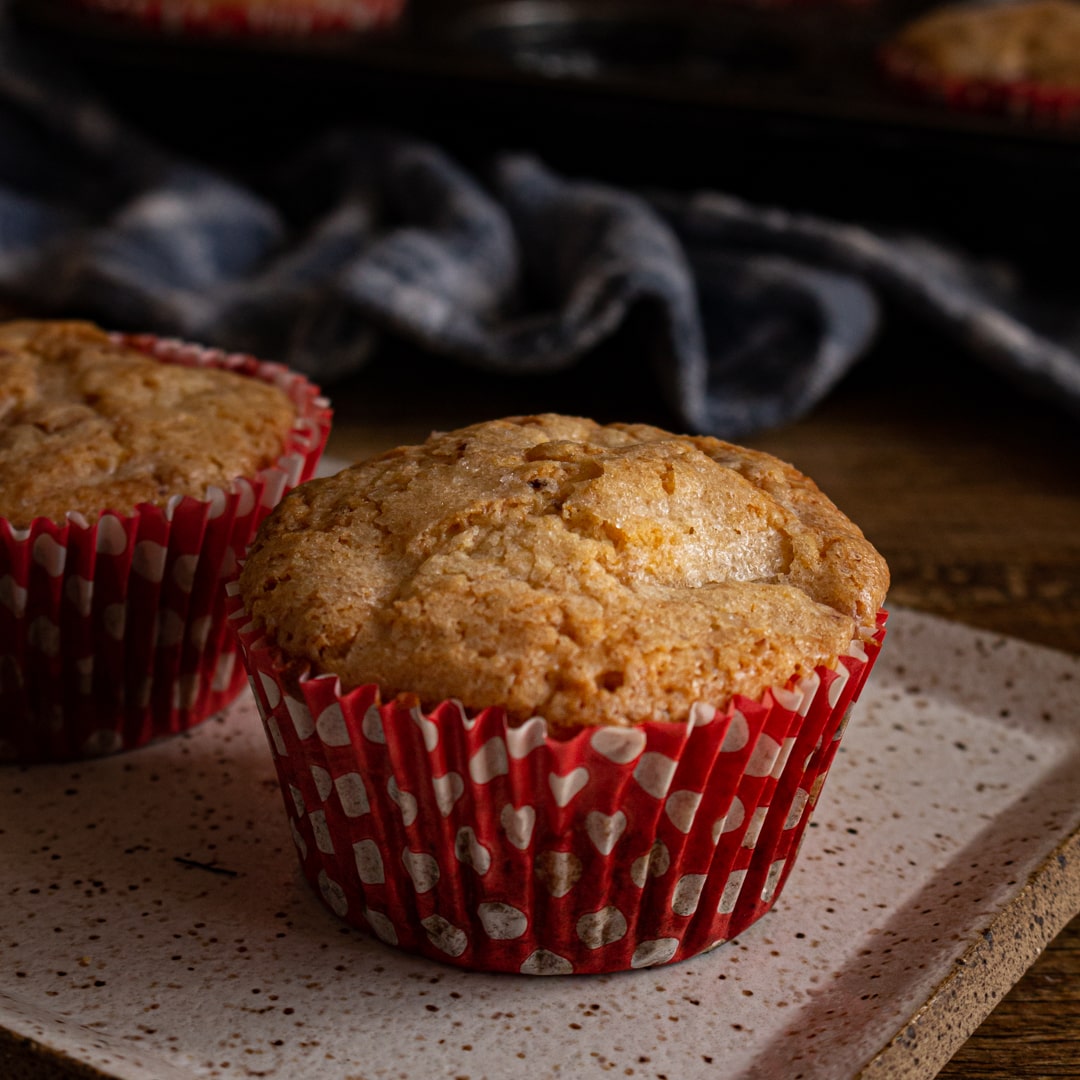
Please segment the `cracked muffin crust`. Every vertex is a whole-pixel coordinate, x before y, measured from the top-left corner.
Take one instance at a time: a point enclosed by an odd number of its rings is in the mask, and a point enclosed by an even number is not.
[[[282,450],[295,417],[295,409],[278,386],[223,370],[163,363],[114,339],[90,323],[19,321],[0,325],[0,515],[22,528],[37,516],[61,522],[70,510],[92,518],[106,509],[126,514],[142,502],[161,504],[175,494],[203,498],[209,485],[227,488],[237,476],[250,475],[274,461]]]
[[[337,674],[346,689],[375,682],[386,696],[414,695],[425,708],[451,697],[471,711],[501,704],[515,723],[540,714],[557,738],[596,724],[630,725],[648,720],[686,720],[695,701],[723,705],[736,693],[751,697],[836,658],[874,619],[889,583],[886,564],[861,533],[802,473],[770,456],[709,438],[676,436],[646,425],[599,425],[590,420],[549,414],[498,420],[434,436],[303,486],[290,494],[262,526],[240,577],[240,593],[247,609],[297,671]]]

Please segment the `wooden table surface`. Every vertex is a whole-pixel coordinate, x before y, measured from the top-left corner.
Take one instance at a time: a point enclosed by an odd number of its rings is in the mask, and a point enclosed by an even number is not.
[[[746,441],[788,459],[813,476],[879,547],[893,568],[892,601],[1074,653],[1080,653],[1080,424],[1054,404],[1034,401],[995,375],[915,334],[891,336],[806,419]],[[349,458],[423,436],[429,430],[507,414],[552,409],[592,415],[601,420],[626,419],[677,425],[661,405],[653,378],[646,366],[626,360],[634,343],[626,339],[559,377],[497,380],[390,345],[379,350],[370,365],[347,384],[330,388],[337,415],[362,434],[332,439],[332,452]],[[1080,1077],[1080,916],[1060,932],[1048,949],[939,1074],[954,1080],[1020,1080],[1039,1077]],[[85,1069],[42,1059],[0,1033],[0,1076],[36,1080],[87,1076]]]

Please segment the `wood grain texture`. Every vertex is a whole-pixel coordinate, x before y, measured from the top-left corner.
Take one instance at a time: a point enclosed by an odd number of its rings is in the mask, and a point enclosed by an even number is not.
[[[1080,1073],[1080,917],[1068,925],[939,1074],[949,1080],[1038,1080],[1051,1077],[1077,1077]]]

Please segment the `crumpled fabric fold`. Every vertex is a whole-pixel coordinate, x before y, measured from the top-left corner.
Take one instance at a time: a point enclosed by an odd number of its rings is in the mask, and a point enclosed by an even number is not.
[[[187,159],[124,125],[71,76],[0,28],[0,297],[8,306],[47,315],[91,318],[106,326],[180,337],[284,362],[329,386],[365,365],[379,333],[396,334],[447,360],[499,374],[536,374],[569,368],[641,313],[627,357],[626,379],[653,380],[686,430],[734,438],[789,422],[811,410],[869,349],[888,311],[911,318],[1028,390],[1080,413],[1080,318],[1070,311],[1040,312],[1017,281],[930,241],[758,206],[721,193],[635,192],[558,174],[527,154],[498,155],[482,175],[470,172],[441,149],[404,135],[360,129],[326,132],[256,188],[205,164]]]

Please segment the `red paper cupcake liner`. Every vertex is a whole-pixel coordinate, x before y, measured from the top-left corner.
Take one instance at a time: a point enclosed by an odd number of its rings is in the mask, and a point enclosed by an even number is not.
[[[920,62],[898,46],[885,46],[878,52],[878,64],[885,78],[908,97],[962,112],[990,115],[1006,115],[1032,123],[1068,127],[1080,124],[1080,88],[1056,87],[1029,81],[1007,81],[988,79],[969,79],[942,74]]]
[[[781,893],[842,734],[846,718],[877,656],[886,630],[883,612],[869,641],[855,641],[834,670],[823,667],[788,688],[765,692],[760,702],[738,697],[723,712],[699,703],[687,723],[650,722],[631,728],[597,727],[562,742],[550,738],[540,717],[513,728],[502,709],[489,708],[472,717],[450,700],[425,713],[398,703],[381,704],[376,686],[364,686],[343,694],[336,676],[292,677],[283,674],[278,651],[253,627],[231,582],[230,612],[268,736],[303,874],[335,914],[391,944],[466,969],[535,974],[606,973],[682,960],[732,939],[768,910]]]
[[[298,413],[280,458],[253,476],[237,479],[228,491],[210,488],[205,499],[175,496],[164,506],[142,504],[129,514],[105,512],[94,523],[73,512],[61,524],[41,517],[22,529],[0,517],[0,760],[39,761],[87,757],[137,747],[157,737],[184,731],[224,706],[241,690],[245,678],[224,608],[224,580],[233,573],[259,523],[289,489],[312,476],[330,430],[330,409],[315,385],[281,365],[143,335],[113,335],[115,341],[139,349],[166,363],[224,368],[280,386]]]
[[[388,27],[398,21],[405,8],[405,0],[320,0],[316,5],[299,0],[270,0],[248,3],[242,0],[214,3],[203,0],[71,0],[79,7],[90,12],[133,21],[152,29],[182,34],[217,35],[293,36],[338,31],[365,31]]]

